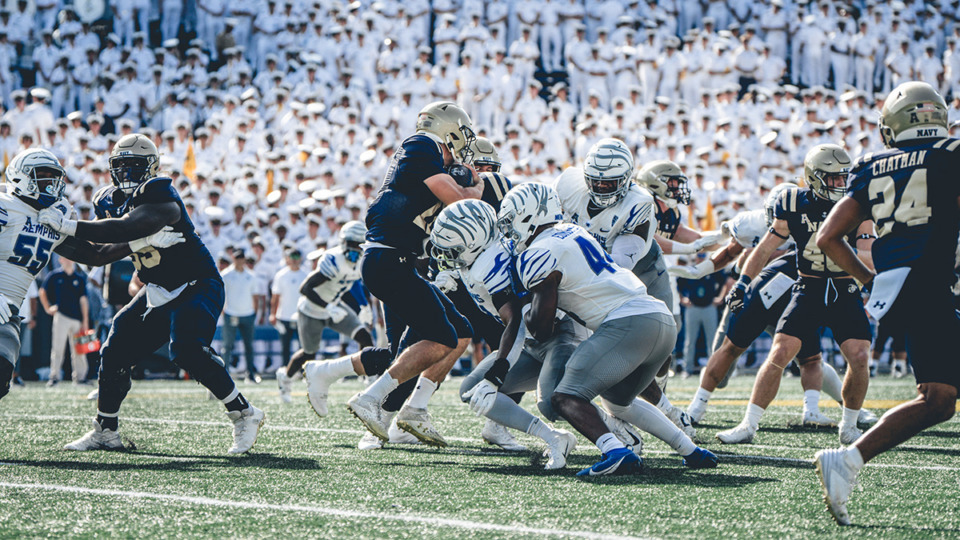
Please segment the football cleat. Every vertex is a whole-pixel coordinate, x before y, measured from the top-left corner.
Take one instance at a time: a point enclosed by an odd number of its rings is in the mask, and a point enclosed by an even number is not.
[[[693,441],[697,441],[697,436],[696,429],[693,427],[691,419],[687,413],[678,407],[671,405],[669,409],[663,411],[665,415]]]
[[[488,444],[497,446],[504,450],[515,452],[521,452],[529,450],[526,446],[522,444],[503,426],[487,418],[480,436]]]
[[[860,409],[860,410],[857,422],[858,426],[862,429],[868,429],[877,423],[879,419],[874,413],[866,409]]]
[[[804,410],[802,418],[802,426],[807,427],[813,427],[817,428],[822,427],[830,427],[828,428],[836,427],[836,423],[831,419],[818,410],[814,411],[810,410]]]
[[[845,425],[842,421],[839,426],[839,439],[841,444],[846,446],[853,443],[862,435],[862,431],[855,425]]]
[[[327,399],[329,387],[340,378],[329,374],[328,363],[321,361],[309,361],[304,364],[304,378],[307,384],[307,389],[308,399],[316,414],[322,418],[328,415]]]
[[[96,388],[88,393],[86,397],[87,400],[92,400],[90,401],[98,400],[99,396],[99,388]]]
[[[416,408],[404,406],[397,416],[397,427],[412,434],[422,442],[428,445],[442,448],[449,445],[446,441],[433,426],[429,412],[424,408]]]
[[[120,437],[116,430],[103,429],[95,419],[93,421],[94,428],[79,439],[64,446],[64,450],[78,451],[101,450],[123,450],[124,446]]]
[[[855,473],[851,471],[846,462],[843,449],[833,449],[829,450],[822,450],[816,453],[814,463],[816,467],[817,475],[823,489],[824,499],[831,514],[839,525],[848,525],[852,522],[845,506],[855,483]]]
[[[548,442],[548,446],[543,455],[549,458],[545,466],[545,470],[554,470],[564,468],[566,464],[566,459],[575,447],[577,440],[574,434],[565,430],[555,430],[555,432]]]
[[[265,412],[251,405],[242,411],[228,411],[227,415],[234,424],[233,437],[234,441],[232,446],[228,450],[228,454],[239,454],[248,452],[255,443],[260,429],[265,419]]]
[[[753,439],[756,433],[756,428],[751,426],[745,422],[742,423],[731,429],[717,433],[716,438],[725,444],[744,444],[752,442]]]
[[[619,448],[602,455],[601,460],[595,464],[578,472],[576,476],[630,475],[643,473],[643,460],[628,448]]]
[[[608,429],[626,446],[634,451],[638,456],[642,456],[643,446],[643,441],[640,433],[630,424],[616,417],[611,415],[601,408],[598,408],[601,418]]]
[[[392,444],[405,444],[418,445],[423,443],[413,435],[399,428],[397,425],[396,418],[390,424],[388,430],[389,437],[388,442]]]
[[[276,371],[276,377],[281,401],[285,403],[292,403],[292,397],[293,379],[287,376],[285,367],[282,367]]]
[[[683,465],[689,468],[694,469],[716,468],[718,465],[718,460],[717,456],[708,450],[698,447],[690,454],[683,457]]]
[[[383,441],[387,441],[389,438],[388,430],[390,419],[386,417],[387,413],[383,409],[380,403],[373,398],[360,392],[349,399],[346,406],[352,414],[360,420],[369,431]]]
[[[357,446],[359,450],[367,450],[382,449],[383,445],[383,441],[380,438],[368,431],[367,431],[359,441]]]

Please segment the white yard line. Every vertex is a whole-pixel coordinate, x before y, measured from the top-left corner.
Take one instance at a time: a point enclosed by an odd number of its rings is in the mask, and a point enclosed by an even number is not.
[[[479,530],[516,534],[517,533],[546,536],[556,536],[594,539],[623,538],[637,538],[633,537],[606,534],[584,531],[528,527],[520,525],[510,525],[410,514],[394,514],[349,510],[320,506],[273,504],[226,500],[203,497],[132,491],[98,489],[52,484],[27,484],[0,482],[0,488],[62,492],[86,495],[111,496],[126,499],[140,499],[181,503],[192,505],[304,513],[308,513],[352,519],[373,519],[414,523],[455,528],[474,531]]]

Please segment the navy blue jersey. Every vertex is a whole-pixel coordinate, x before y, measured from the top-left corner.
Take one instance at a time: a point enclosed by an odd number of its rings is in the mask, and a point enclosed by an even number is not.
[[[420,255],[424,252],[424,242],[428,237],[433,223],[443,206],[424,182],[427,178],[445,172],[442,151],[438,143],[424,134],[415,134],[404,140],[393,157],[379,192],[367,211],[366,222],[368,230],[365,239]]]
[[[960,168],[960,139],[945,139],[925,141],[862,156],[853,167],[847,195],[857,201],[865,212],[876,224],[878,236],[872,247],[873,261],[878,272],[899,267],[921,268],[940,275],[948,282],[953,273],[960,221],[957,199],[960,194],[960,184],[956,177]]]
[[[666,239],[672,239],[676,233],[681,223],[681,217],[679,209],[667,207],[666,209],[661,209],[661,204],[655,204],[657,224],[657,234]]]
[[[172,225],[173,230],[183,234],[185,241],[164,249],[158,249],[151,247],[131,255],[141,281],[158,285],[168,290],[173,290],[188,282],[206,278],[215,278],[219,280],[219,274],[213,258],[196,233],[187,211],[170,178],[154,178],[140,185],[128,200],[114,187],[102,188],[95,198],[95,212],[98,218],[121,217],[139,205],[175,202],[180,208],[180,219]]]
[[[787,189],[780,195],[774,210],[774,217],[787,222],[790,234],[797,246],[796,254],[797,268],[801,274],[822,277],[843,277],[848,275],[841,267],[827,257],[816,244],[816,234],[835,203],[816,196],[810,188]]]
[[[486,173],[479,173],[484,182],[484,189],[481,200],[491,205],[498,214],[503,199],[508,191],[513,187],[512,182],[506,177],[499,173],[485,172]]]

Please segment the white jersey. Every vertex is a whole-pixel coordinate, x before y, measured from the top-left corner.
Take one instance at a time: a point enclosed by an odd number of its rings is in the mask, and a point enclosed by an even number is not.
[[[503,292],[512,292],[512,287],[510,275],[511,257],[498,242],[494,242],[478,256],[469,269],[460,268],[459,273],[461,280],[476,303],[481,309],[494,317],[501,322],[498,310],[492,299],[496,295]]]
[[[602,210],[592,217],[588,211],[588,206],[591,201],[589,191],[585,182],[582,167],[568,167],[558,176],[553,185],[559,196],[563,210],[565,220],[580,226],[587,230],[600,244],[605,251],[611,253],[615,238],[623,234],[632,234],[635,228],[654,219],[654,198],[648,191],[633,183],[623,198],[616,204]],[[649,228],[647,236],[644,240],[649,244],[657,228],[654,222]]]
[[[338,245],[325,251],[317,263],[317,270],[328,279],[313,289],[328,305],[337,302],[345,292],[349,291],[362,276],[357,264],[347,261],[343,254],[342,247]],[[301,296],[298,302],[298,310],[308,316],[318,319],[324,319],[329,317],[326,309],[312,302],[306,296]]]
[[[0,291],[6,298],[8,303],[18,308],[23,302],[30,285],[42,269],[47,265],[54,250],[64,241],[67,237],[37,222],[38,211],[12,194],[0,192]],[[55,204],[68,216],[72,213],[72,209],[66,201]]]
[[[558,290],[558,307],[589,329],[595,331],[603,322],[628,316],[649,313],[659,313],[669,316],[673,315],[664,303],[648,295],[644,284],[633,273],[614,264],[610,256],[601,249],[597,241],[583,228],[572,224],[558,224],[537,236],[529,248],[520,254],[517,264],[520,282],[527,290],[535,287],[555,271],[563,273]]]
[[[744,248],[752,248],[758,245],[762,237],[766,234],[768,227],[766,219],[766,212],[763,210],[753,210],[739,213],[730,222],[730,231],[734,239]]]

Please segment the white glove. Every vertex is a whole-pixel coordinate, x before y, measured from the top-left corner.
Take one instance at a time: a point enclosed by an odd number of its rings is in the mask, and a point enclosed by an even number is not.
[[[721,230],[704,234],[692,244],[696,248],[696,252],[702,251],[707,247],[718,243],[723,240],[724,236]]]
[[[166,226],[156,233],[140,239],[134,240],[128,243],[133,252],[138,252],[149,247],[153,247],[159,249],[163,249],[186,241],[181,232],[175,232],[171,226]]]
[[[724,237],[732,237],[733,235],[731,228],[732,228],[731,222],[728,220],[721,223],[720,230]]]
[[[699,279],[714,272],[715,270],[715,266],[712,260],[709,259],[696,265],[676,265],[668,267],[668,272],[680,278],[691,279]]]
[[[371,308],[369,304],[362,306],[358,314],[358,318],[361,323],[367,326],[373,326],[373,313]]]
[[[61,210],[55,207],[42,209],[39,213],[38,218],[39,223],[43,224],[60,233],[70,236],[75,236],[77,225],[77,220],[67,219]]]
[[[469,404],[474,413],[480,416],[485,416],[493,408],[498,390],[492,383],[484,379],[464,394],[463,398],[470,398]]]
[[[9,301],[7,299],[3,294],[0,294],[0,325],[5,324],[9,321],[12,315],[12,312]]]
[[[328,304],[325,308],[331,321],[335,323],[338,323],[348,316],[348,312],[344,308],[336,304]]]
[[[433,284],[439,288],[444,293],[452,292],[457,290],[456,275],[454,271],[444,270],[439,272],[433,282]]]

